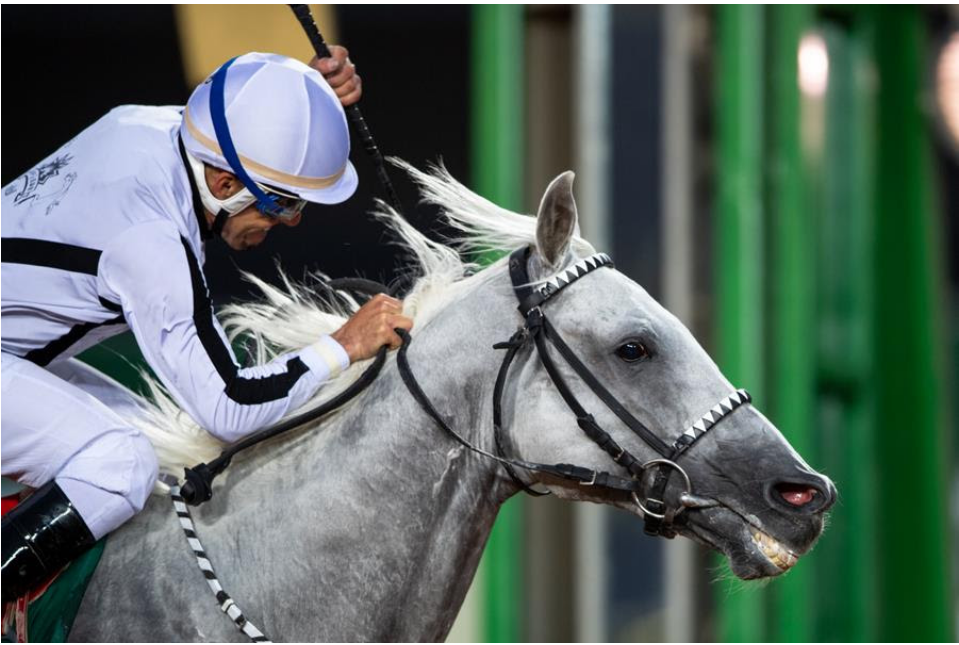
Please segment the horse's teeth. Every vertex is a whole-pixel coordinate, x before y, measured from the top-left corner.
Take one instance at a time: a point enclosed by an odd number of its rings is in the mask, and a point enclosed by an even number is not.
[[[767,558],[780,569],[785,571],[793,566],[798,561],[798,557],[792,553],[775,539],[763,532],[757,530],[753,534],[753,541]]]

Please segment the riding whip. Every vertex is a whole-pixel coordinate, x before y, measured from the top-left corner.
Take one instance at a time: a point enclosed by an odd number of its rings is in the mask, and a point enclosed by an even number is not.
[[[358,104],[354,103],[344,109],[355,131],[361,139],[364,149],[371,158],[378,178],[383,188],[388,203],[397,213],[402,213],[402,207],[388,174],[383,156],[376,143],[359,108]],[[304,4],[290,4],[289,6],[300,23],[311,42],[318,58],[331,57],[331,53],[318,29],[308,5]]]

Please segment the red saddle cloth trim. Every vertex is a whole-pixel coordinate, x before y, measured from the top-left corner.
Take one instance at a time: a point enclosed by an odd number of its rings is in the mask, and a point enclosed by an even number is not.
[[[0,509],[0,516],[6,515],[12,509],[17,506],[20,500],[18,494],[14,494],[6,497],[2,497],[2,509]]]

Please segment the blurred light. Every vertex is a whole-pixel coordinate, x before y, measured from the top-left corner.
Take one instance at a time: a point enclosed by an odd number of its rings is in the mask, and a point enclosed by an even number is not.
[[[936,101],[941,119],[947,133],[951,139],[952,145],[959,148],[959,31],[953,33],[941,50],[936,65]]]
[[[805,94],[815,97],[820,97],[824,96],[828,84],[829,62],[827,49],[825,41],[821,35],[810,32],[802,37],[799,45],[798,56],[798,73],[800,90]]]

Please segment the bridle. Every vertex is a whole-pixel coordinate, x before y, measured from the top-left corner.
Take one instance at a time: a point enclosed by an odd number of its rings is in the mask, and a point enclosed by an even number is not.
[[[466,448],[501,464],[515,483],[523,490],[534,496],[549,494],[534,490],[517,473],[517,468],[575,482],[584,487],[628,494],[643,513],[646,533],[674,537],[673,522],[684,509],[717,506],[718,501],[694,495],[690,477],[676,461],[720,421],[752,398],[745,390],[737,390],[722,400],[668,445],[634,416],[607,390],[562,338],[546,316],[542,308],[568,285],[596,270],[614,265],[608,255],[600,253],[581,260],[551,279],[538,284],[531,284],[527,267],[531,249],[524,246],[509,257],[509,273],[524,324],[506,341],[495,344],[494,349],[506,351],[495,381],[493,399],[495,454],[479,448],[456,432],[436,409],[415,378],[407,357],[412,338],[403,329],[395,330],[404,341],[397,355],[397,366],[403,382],[424,411],[447,433]],[[512,363],[520,351],[534,345],[541,362],[584,433],[628,473],[628,477],[566,463],[548,464],[526,461],[505,456],[502,402]],[[237,453],[318,418],[355,397],[373,382],[385,363],[385,347],[359,379],[343,392],[324,404],[250,436],[228,447],[215,460],[186,469],[181,493],[187,504],[197,505],[211,499],[213,479],[226,468]],[[642,463],[605,431],[574,395],[550,354],[547,343],[552,345],[577,375],[614,414],[660,456]],[[663,500],[672,472],[680,474],[683,486],[678,505],[671,507]],[[386,290],[380,284],[337,281],[337,286],[354,288],[372,293]],[[653,474],[652,483],[646,491],[647,474]]]
[[[512,253],[509,259],[509,272],[514,291],[519,301],[518,309],[524,322],[509,340],[493,346],[506,352],[494,384],[493,401],[494,436],[497,455],[481,449],[464,438],[449,425],[420,387],[409,365],[407,354],[411,341],[409,334],[397,329],[404,342],[398,353],[397,362],[401,377],[408,389],[427,414],[452,437],[470,450],[500,463],[518,486],[532,495],[546,495],[533,489],[518,476],[517,469],[541,473],[593,488],[627,493],[643,512],[646,534],[674,537],[673,521],[684,509],[716,506],[719,502],[693,495],[691,479],[676,461],[720,421],[752,399],[745,390],[738,390],[723,399],[669,445],[631,414],[613,394],[607,390],[560,336],[543,311],[544,305],[570,284],[598,269],[613,266],[610,256],[600,253],[581,260],[551,279],[538,284],[531,284],[527,269],[531,248],[525,247]],[[629,478],[566,463],[544,464],[506,457],[503,446],[502,400],[512,363],[519,351],[534,344],[540,360],[583,432],[628,473]],[[615,441],[577,399],[551,357],[547,343],[552,345],[577,375],[614,414],[661,457],[642,462]],[[678,506],[670,507],[664,500],[670,477],[675,470],[681,476],[683,487]],[[645,491],[645,482],[649,473],[654,473],[651,486]]]

